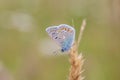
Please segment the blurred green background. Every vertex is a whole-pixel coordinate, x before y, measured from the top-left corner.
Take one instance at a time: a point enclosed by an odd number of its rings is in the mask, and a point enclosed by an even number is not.
[[[68,80],[69,67],[70,67],[68,55],[62,55],[58,56],[52,55],[52,52],[60,48],[53,42],[45,31],[48,26],[57,25],[65,23],[65,24],[72,25],[72,20],[73,18],[76,31],[76,40],[79,33],[79,29],[81,25],[83,19],[86,18],[87,22],[86,28],[84,32],[80,47],[78,51],[83,52],[83,55],[86,60],[84,66],[85,71],[82,75],[86,77],[85,80],[120,80],[120,0],[0,0],[0,80]]]

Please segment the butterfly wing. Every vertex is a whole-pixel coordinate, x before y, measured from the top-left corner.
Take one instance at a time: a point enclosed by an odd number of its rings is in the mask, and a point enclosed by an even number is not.
[[[49,27],[46,29],[46,31],[53,40],[57,42],[59,46],[61,46],[62,49],[60,50],[64,50],[62,52],[69,50],[72,45],[74,41],[75,35],[75,29],[74,28],[70,26],[65,24],[60,24],[62,25]]]
[[[75,29],[74,28],[70,26],[65,24],[61,24],[60,26],[59,24],[59,33],[60,31],[63,37],[64,35],[64,40],[69,39],[67,38],[72,38],[73,39],[72,43],[72,45],[75,38]]]
[[[49,36],[53,38],[57,33],[56,32],[58,28],[58,26],[53,26],[46,28],[46,32],[47,32]]]
[[[67,51],[70,49],[74,42],[75,36],[75,29],[74,28],[70,26],[65,24],[61,24],[60,26],[59,24],[59,33],[60,31],[63,37],[64,35],[64,39],[62,43],[61,44],[62,49],[61,50],[62,52]]]
[[[46,28],[46,31],[51,38],[55,41],[56,41],[59,46],[61,46],[61,42],[62,42],[60,39],[60,33],[58,33],[58,28],[59,30],[58,26],[53,26]]]

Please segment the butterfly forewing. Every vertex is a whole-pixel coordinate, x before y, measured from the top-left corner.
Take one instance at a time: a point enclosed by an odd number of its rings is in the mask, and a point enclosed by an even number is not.
[[[61,24],[60,26],[59,24],[59,31],[60,29],[62,33],[63,32],[64,37],[65,35],[65,39],[69,38],[70,36],[73,37],[74,40],[75,34],[75,29],[74,28],[70,26],[65,24]]]
[[[58,40],[59,33],[57,32],[58,28],[58,26],[51,26],[53,27],[48,27],[46,30],[46,31],[51,38],[56,42],[57,42],[58,45],[61,46],[60,41],[61,40]]]

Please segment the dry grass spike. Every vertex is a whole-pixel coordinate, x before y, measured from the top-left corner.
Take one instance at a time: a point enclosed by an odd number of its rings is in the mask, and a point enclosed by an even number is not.
[[[71,66],[70,68],[69,79],[70,80],[82,80],[85,78],[81,76],[83,75],[81,75],[83,71],[82,68],[84,61],[82,54],[83,53],[78,54],[78,49],[83,33],[86,23],[86,20],[84,19],[82,23],[82,25],[80,29],[80,32],[77,42],[75,42],[70,51],[69,56],[70,54],[70,60],[69,58]]]

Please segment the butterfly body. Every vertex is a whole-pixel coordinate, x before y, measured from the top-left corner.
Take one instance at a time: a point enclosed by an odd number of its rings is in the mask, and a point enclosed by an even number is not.
[[[62,25],[56,26],[48,27],[46,30],[50,37],[55,41],[56,41],[61,48],[61,52],[69,51],[71,47],[73,44],[75,36],[75,29],[74,28],[70,26],[65,24],[60,24]]]

